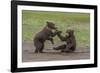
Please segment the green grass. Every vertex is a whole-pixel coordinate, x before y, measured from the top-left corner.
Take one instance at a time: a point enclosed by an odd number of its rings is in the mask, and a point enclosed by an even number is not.
[[[79,46],[86,45],[84,46],[89,46],[90,38],[90,24],[89,26],[90,22],[90,14],[86,13],[73,13],[69,12],[71,13],[65,12],[52,12],[32,11],[28,10],[27,12],[27,10],[23,10],[22,13],[22,26],[23,24],[22,29],[22,33],[23,37],[22,37],[24,42],[31,42],[33,39],[35,34],[41,30],[42,30],[42,28],[46,25],[46,21],[51,21],[55,23],[59,30],[63,31],[63,35],[65,35],[65,31],[69,28],[71,28],[75,30],[75,34],[78,46],[79,44]],[[55,42],[59,42],[58,41],[60,42],[58,38],[56,37],[54,38]]]

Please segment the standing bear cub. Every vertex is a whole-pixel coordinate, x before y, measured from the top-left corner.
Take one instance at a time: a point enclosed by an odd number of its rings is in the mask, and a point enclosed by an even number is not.
[[[35,53],[42,53],[44,48],[44,44],[46,40],[50,40],[52,44],[54,44],[52,36],[53,38],[56,34],[57,33],[52,31],[52,30],[56,30],[58,28],[56,28],[54,23],[50,22],[47,22],[47,25],[39,32],[38,32],[34,38],[34,45],[36,49],[35,48]]]

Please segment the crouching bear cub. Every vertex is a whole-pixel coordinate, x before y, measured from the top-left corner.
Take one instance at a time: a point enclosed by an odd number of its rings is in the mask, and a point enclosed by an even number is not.
[[[66,32],[66,36],[65,37],[61,35],[61,31],[57,31],[58,33],[57,34],[61,41],[65,41],[67,43],[62,45],[61,45],[57,47],[54,47],[54,50],[61,50],[61,52],[74,52],[76,49],[76,41],[74,33],[74,30],[70,29],[69,28]],[[67,34],[68,34],[68,35],[67,36]]]
[[[35,35],[33,42],[34,40],[34,45],[36,49],[35,48],[35,53],[42,53],[44,48],[44,44],[46,40],[50,40],[52,44],[54,44],[52,36],[53,37],[57,34],[54,32],[52,32],[52,30],[56,30],[58,28],[56,28],[54,23],[50,22],[47,22],[47,24],[41,31],[36,34],[36,37]]]

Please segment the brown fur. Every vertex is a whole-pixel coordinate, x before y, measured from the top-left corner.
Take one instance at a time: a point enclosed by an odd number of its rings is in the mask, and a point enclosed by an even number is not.
[[[36,47],[35,52],[36,53],[42,53],[44,48],[44,43],[46,40],[50,40],[52,43],[53,45],[54,41],[53,43],[53,38],[52,37],[56,35],[52,32],[52,30],[56,29],[55,24],[51,22],[47,22],[47,25],[42,29],[44,30],[42,30],[36,34],[35,38],[34,39],[34,46]]]
[[[67,32],[65,32],[69,34],[64,37],[60,33],[58,33],[58,36],[61,39],[61,41],[65,41],[67,43],[63,45],[54,48],[55,50],[61,50],[62,52],[72,52],[76,50],[76,40],[75,40],[74,30],[71,30],[71,29],[70,30],[67,30]],[[58,31],[59,32],[59,31]]]

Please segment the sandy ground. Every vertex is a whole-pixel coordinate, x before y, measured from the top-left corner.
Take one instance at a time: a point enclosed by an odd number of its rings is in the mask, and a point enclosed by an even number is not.
[[[59,51],[53,50],[51,46],[53,46],[49,44],[48,46],[46,43],[44,50],[42,50],[46,53],[42,53],[38,54],[34,53],[35,48],[33,44],[34,43],[28,43],[24,42],[23,44],[22,53],[22,62],[27,62],[42,61],[49,61],[64,60],[76,60],[85,59],[89,59],[90,57],[90,51],[89,47],[82,48],[84,47],[77,48],[75,52],[73,53],[62,53]]]

